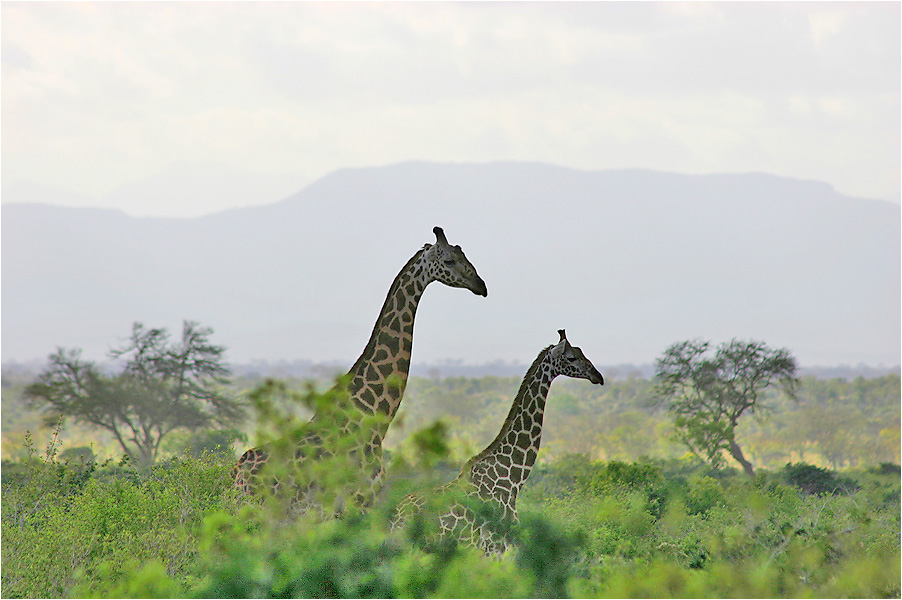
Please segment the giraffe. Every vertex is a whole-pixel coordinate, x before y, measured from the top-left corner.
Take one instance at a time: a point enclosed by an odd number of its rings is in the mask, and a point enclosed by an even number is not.
[[[359,504],[370,503],[381,486],[384,475],[382,442],[391,421],[397,412],[406,386],[410,363],[416,310],[425,288],[435,280],[451,287],[468,289],[478,296],[487,297],[486,285],[458,245],[450,245],[441,227],[434,227],[436,243],[427,244],[406,263],[392,283],[365,349],[343,379],[347,386],[344,396],[341,383],[331,390],[334,403],[318,406],[312,419],[303,427],[286,456],[293,465],[326,460],[347,451],[360,469],[361,478],[351,492]],[[253,448],[244,453],[233,471],[235,487],[247,495],[264,486],[281,487],[278,476],[267,475],[266,465],[272,453],[264,448]],[[297,488],[296,504],[302,512],[315,507],[324,510],[311,497],[315,483],[299,486],[292,480],[291,485]]]
[[[561,329],[559,342],[543,349],[528,369],[506,419],[495,439],[482,451],[468,460],[455,480],[439,488],[439,495],[457,494],[465,498],[468,505],[471,499],[484,504],[504,522],[517,522],[516,500],[520,490],[530,474],[540,447],[545,403],[553,379],[559,375],[590,380],[593,384],[604,385],[603,376],[585,356],[579,347],[571,346],[566,337],[565,330]],[[455,501],[450,508],[439,517],[441,536],[455,538],[467,545],[480,548],[488,555],[500,555],[506,550],[508,543],[505,536],[494,529],[488,521],[460,502]],[[393,530],[403,526],[410,515],[423,508],[425,501],[421,496],[409,495],[399,505],[391,525]]]

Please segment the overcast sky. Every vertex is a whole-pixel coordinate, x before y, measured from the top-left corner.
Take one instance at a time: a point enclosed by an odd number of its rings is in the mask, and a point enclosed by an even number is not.
[[[759,171],[827,182],[846,195],[900,201],[900,3],[653,3],[563,2],[239,3],[96,3],[2,2],[2,177],[5,185],[25,181],[85,196],[84,203],[98,205],[116,188],[166,171],[173,162],[214,163],[275,178],[288,174],[309,181],[338,168],[420,160],[451,161],[533,160],[586,169],[642,168],[690,173]],[[190,214],[191,208],[157,201],[145,214]]]

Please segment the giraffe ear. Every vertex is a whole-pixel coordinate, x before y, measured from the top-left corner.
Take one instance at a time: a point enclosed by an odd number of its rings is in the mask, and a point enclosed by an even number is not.
[[[552,357],[557,358],[563,354],[567,342],[564,337],[558,344],[553,346],[550,351]]]

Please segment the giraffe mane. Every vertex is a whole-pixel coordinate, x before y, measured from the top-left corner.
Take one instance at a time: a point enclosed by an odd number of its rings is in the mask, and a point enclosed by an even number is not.
[[[538,355],[523,378],[515,399],[512,403],[508,414],[499,432],[493,441],[483,450],[467,462],[465,469],[461,474],[468,473],[471,465],[482,458],[496,450],[501,443],[507,432],[509,426],[513,419],[519,412],[522,401],[527,392],[529,384],[540,365],[544,360],[554,344],[552,344],[543,349]]]
[[[424,248],[416,252],[399,272],[393,281],[386,296],[379,314],[384,314],[387,304],[400,285],[400,280],[402,279],[402,275],[408,271],[412,264],[419,260],[421,256],[429,245],[427,244]],[[354,373],[361,367],[367,356],[371,355],[374,349],[376,342],[374,334],[379,327],[381,320],[377,318],[366,347],[347,373]]]

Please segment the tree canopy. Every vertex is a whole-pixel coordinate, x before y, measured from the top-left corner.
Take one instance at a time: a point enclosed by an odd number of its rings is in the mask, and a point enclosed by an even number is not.
[[[691,340],[677,343],[668,348],[656,362],[657,378],[656,390],[658,401],[667,404],[667,410],[676,417],[674,423],[678,438],[696,454],[705,458],[716,466],[722,465],[724,449],[740,463],[747,474],[753,475],[754,471],[750,462],[746,460],[735,438],[735,431],[740,417],[746,413],[759,413],[766,408],[762,402],[762,390],[772,385],[778,385],[793,397],[798,384],[795,359],[787,349],[770,349],[763,342],[734,340],[717,347],[713,356],[708,356],[709,342],[701,340]]]
[[[213,329],[201,327],[196,322],[184,321],[181,340],[172,343],[166,328],[147,329],[140,323],[134,323],[130,337],[123,346],[110,352],[111,357],[124,362],[119,374],[107,374],[92,362],[82,360],[80,349],[60,349],[49,357],[50,364],[35,383],[26,388],[25,395],[31,405],[43,408],[52,420],[68,417],[110,431],[128,456],[141,464],[151,465],[155,462],[163,437],[179,428],[191,430],[215,424],[224,425],[235,422],[244,416],[244,405],[226,391],[224,385],[230,372],[222,357],[225,348],[209,342]]]

